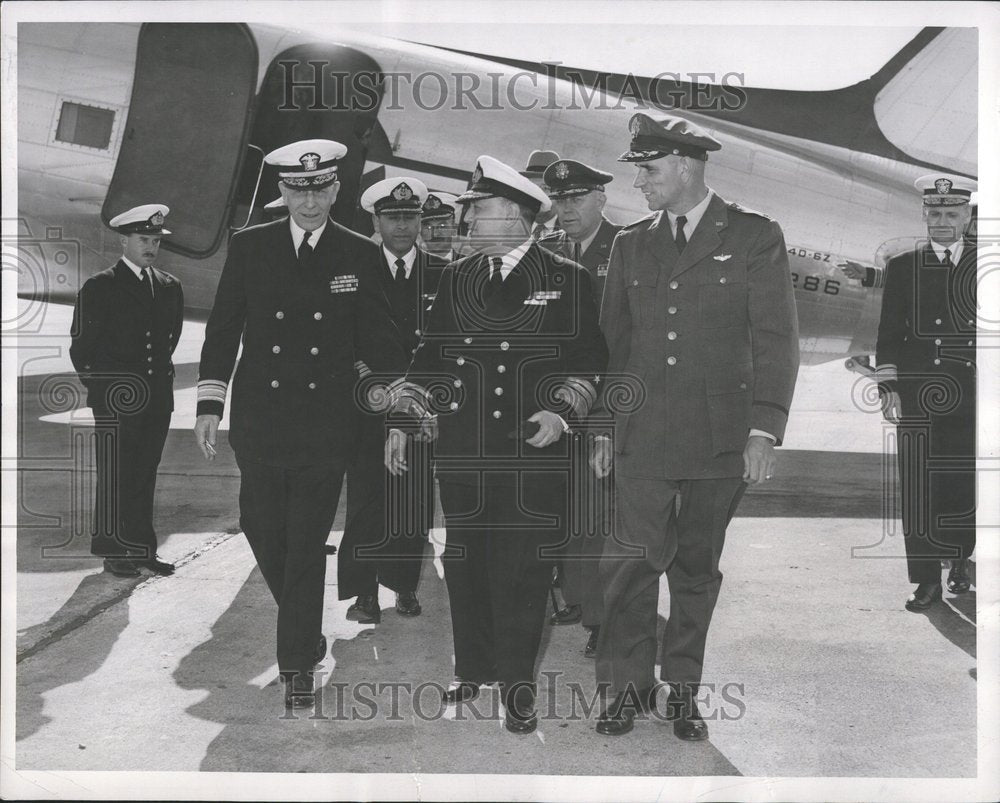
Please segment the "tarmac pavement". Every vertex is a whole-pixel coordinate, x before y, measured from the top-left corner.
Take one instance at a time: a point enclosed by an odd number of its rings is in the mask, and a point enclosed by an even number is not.
[[[834,367],[803,368],[807,388],[797,400],[805,415],[821,416],[824,399],[839,398],[821,438],[781,452],[777,479],[763,490],[748,493],[728,533],[721,594],[709,638],[703,700],[711,738],[703,743],[681,743],[657,714],[637,722],[634,732],[618,739],[596,735],[594,662],[582,654],[588,633],[580,626],[546,627],[539,663],[539,729],[528,737],[505,732],[495,689],[487,689],[474,704],[442,712],[440,691],[453,677],[453,653],[448,601],[437,555],[446,533],[436,528],[418,591],[424,613],[408,620],[394,613],[392,593],[382,589],[383,623],[374,627],[345,621],[348,600],[337,600],[336,557],[329,557],[324,627],[331,649],[322,666],[323,694],[316,711],[285,713],[274,657],[275,607],[237,523],[238,474],[223,432],[217,462],[203,462],[186,427],[170,430],[156,493],[162,557],[179,565],[174,577],[112,578],[87,551],[92,491],[85,420],[74,421],[75,400],[52,404],[53,375],[65,369],[58,348],[41,370],[22,370],[19,389],[16,683],[16,744],[7,771],[107,771],[247,773],[400,773],[401,796],[419,797],[439,774],[460,774],[468,799],[495,798],[501,788],[471,774],[517,776],[525,798],[560,798],[566,789],[541,776],[593,778],[573,793],[574,799],[627,798],[634,788],[665,798],[692,796],[699,777],[714,777],[723,797],[743,798],[750,778],[767,779],[765,797],[795,798],[795,778],[830,777],[816,794],[832,799],[851,790],[835,779],[868,778],[974,779],[978,773],[976,589],[916,615],[902,608],[908,592],[898,521],[890,517],[895,497],[882,495],[881,426],[852,406],[850,377],[839,377],[839,396],[828,388]],[[958,799],[975,798],[973,784],[928,780],[915,788],[922,794]],[[178,379],[180,393],[194,384],[197,332],[186,333]],[[851,415],[866,434],[868,451],[832,450],[850,439],[829,431],[829,421],[852,431]],[[389,787],[341,786],[328,795],[386,797]],[[660,598],[661,627],[670,605],[664,580]],[[345,508],[342,498],[332,538],[340,539]],[[657,781],[652,787],[635,787],[629,777]],[[251,777],[250,795],[268,788]]]

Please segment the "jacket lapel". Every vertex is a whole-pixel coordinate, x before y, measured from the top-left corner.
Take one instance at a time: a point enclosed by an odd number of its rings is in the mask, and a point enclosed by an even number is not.
[[[658,283],[659,275],[663,272],[669,273],[674,270],[677,264],[678,256],[667,216],[663,211],[657,213],[648,230],[649,236],[644,239],[647,259],[639,259],[635,275],[644,285],[654,285]]]
[[[145,306],[152,306],[152,299],[148,289],[140,282],[132,271],[123,261],[119,260],[114,269],[116,280],[121,288],[128,294],[135,298],[137,301]]]
[[[714,194],[702,218],[683,252],[680,256],[671,275],[675,276],[688,270],[721,246],[722,242],[720,234],[728,224],[728,217],[725,201]]]

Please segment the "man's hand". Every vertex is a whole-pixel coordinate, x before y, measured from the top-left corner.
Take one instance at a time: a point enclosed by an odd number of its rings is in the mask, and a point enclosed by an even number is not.
[[[757,484],[772,478],[776,462],[774,446],[769,438],[757,435],[749,436],[743,455],[744,463],[744,470],[743,479],[749,484]]]
[[[408,470],[406,462],[406,434],[401,430],[393,428],[389,432],[384,449],[384,458],[385,466],[393,476],[399,476]]]
[[[562,418],[554,412],[543,410],[536,413],[527,420],[531,422],[537,422],[540,426],[539,431],[531,438],[526,441],[530,445],[537,448],[543,448],[559,440],[564,431]]]
[[[598,479],[602,479],[606,477],[610,474],[613,464],[613,452],[611,438],[603,437],[599,437],[594,440],[589,461],[590,465]]]
[[[216,415],[207,414],[197,416],[194,430],[196,441],[206,460],[213,461],[216,455],[216,450],[215,448],[220,417]]]
[[[838,266],[845,275],[850,279],[860,281],[864,280],[866,273],[866,267],[859,263],[849,260],[838,264]]]
[[[901,403],[899,394],[896,392],[886,392],[881,394],[881,398],[882,414],[885,421],[897,425],[900,423],[901,413]]]

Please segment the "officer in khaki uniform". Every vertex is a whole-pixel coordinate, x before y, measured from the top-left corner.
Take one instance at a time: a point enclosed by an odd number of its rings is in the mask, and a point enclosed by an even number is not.
[[[897,450],[903,530],[909,580],[917,586],[904,605],[913,613],[925,610],[942,597],[941,558],[952,561],[946,584],[951,593],[962,594],[971,588],[967,562],[975,547],[976,505],[976,380],[977,259],[975,238],[965,234],[971,218],[970,200],[977,182],[961,176],[933,174],[919,178],[914,185],[923,196],[923,215],[928,231],[928,240],[888,261],[876,349],[877,375],[886,420],[897,425]]]
[[[548,166],[542,177],[557,214],[557,224],[560,231],[539,241],[539,245],[579,263],[590,272],[595,304],[600,306],[609,263],[611,246],[620,228],[602,215],[606,199],[604,187],[613,180],[613,175],[575,160],[559,159]],[[574,501],[582,527],[572,534],[559,568],[561,591],[566,607],[555,612],[549,621],[553,624],[573,624],[579,621],[590,631],[584,652],[587,657],[594,657],[603,613],[603,594],[598,575],[598,564],[605,540],[611,535],[613,482],[610,476],[598,480],[588,468],[573,484],[577,491]],[[584,432],[574,436],[584,439]]]
[[[586,269],[544,250],[530,239],[530,226],[536,214],[551,203],[543,192],[512,168],[488,156],[480,156],[468,191],[460,197],[471,240],[481,250],[446,267],[419,347],[406,376],[406,397],[428,427],[436,421],[435,465],[447,530],[447,549],[443,559],[453,628],[456,684],[444,694],[447,703],[476,698],[480,685],[499,680],[507,730],[524,735],[536,729],[534,670],[546,611],[546,594],[558,545],[564,542],[568,520],[569,424],[585,416],[596,394],[595,377],[603,371],[607,354]],[[386,449],[387,467],[395,474],[405,471],[408,458],[401,432],[392,430]]]
[[[96,498],[91,553],[104,557],[104,570],[117,577],[139,577],[139,566],[161,575],[172,574],[175,566],[156,557],[157,539],[153,523],[153,504],[157,472],[174,405],[172,355],[178,343],[183,323],[183,293],[179,280],[153,266],[163,236],[171,234],[163,225],[169,208],[161,204],[148,204],[128,210],[110,220],[109,226],[119,234],[124,254],[116,265],[89,278],[81,288],[74,311],[70,358],[88,392],[88,403],[95,417]]]
[[[727,526],[747,484],[769,480],[775,465],[774,447],[783,437],[798,367],[798,327],[784,239],[777,222],[718,197],[704,182],[706,155],[722,146],[702,129],[675,115],[658,120],[636,113],[630,122],[631,146],[620,159],[637,164],[636,183],[654,214],[624,228],[614,241],[602,309],[602,328],[608,340],[610,359],[601,407],[615,417],[614,442],[598,440],[592,461],[599,475],[606,475],[614,461],[617,510],[616,537],[605,546],[600,572],[605,591],[605,617],[598,642],[597,677],[617,695],[600,716],[597,732],[615,736],[631,730],[636,711],[655,702],[656,625],[659,575],[666,571],[670,592],[670,613],[660,657],[661,679],[669,682],[668,704],[679,739],[707,739],[707,729],[694,700],[701,680],[707,634],[722,578],[719,566]],[[623,401],[622,383],[636,394]]]
[[[214,456],[218,426],[241,340],[244,348],[233,380],[230,439],[241,474],[240,522],[277,606],[277,661],[286,686],[285,701],[289,707],[310,707],[314,702],[312,667],[326,655],[322,624],[326,556],[324,543],[333,523],[345,469],[356,448],[358,407],[370,397],[358,384],[358,364],[364,363],[366,372],[401,375],[407,362],[377,278],[380,265],[377,245],[328,218],[338,192],[337,165],[347,148],[331,140],[315,139],[293,143],[269,153],[264,160],[278,169],[280,190],[290,216],[242,231],[233,236],[206,329],[199,374],[196,440],[208,460]]]

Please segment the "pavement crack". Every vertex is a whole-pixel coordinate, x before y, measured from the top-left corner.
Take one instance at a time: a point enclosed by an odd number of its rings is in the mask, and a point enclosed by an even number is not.
[[[17,654],[16,663],[18,664],[38,654],[48,647],[85,625],[124,600],[136,589],[168,578],[156,574],[122,584],[121,588],[110,597],[102,600],[58,627],[35,643]],[[179,569],[224,543],[237,534],[225,532],[207,540],[197,549],[183,556],[174,564]]]

